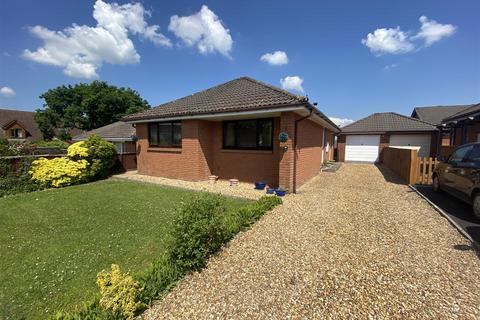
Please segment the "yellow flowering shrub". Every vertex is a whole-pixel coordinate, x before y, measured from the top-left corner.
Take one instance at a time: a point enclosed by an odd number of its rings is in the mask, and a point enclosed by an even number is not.
[[[138,283],[134,281],[133,277],[127,273],[123,274],[117,264],[111,264],[111,272],[104,270],[97,274],[97,285],[99,286],[101,295],[100,304],[104,309],[112,311],[115,316],[120,316],[127,319],[134,319],[135,312],[140,305],[140,303],[136,301],[138,294],[140,291]]]
[[[89,149],[83,145],[85,145],[85,141],[80,141],[73,144],[69,146],[67,150],[67,154],[68,158],[75,159],[84,158],[88,156],[89,154]]]
[[[75,161],[62,157],[50,159],[41,158],[32,162],[31,168],[29,172],[32,176],[32,179],[42,184],[45,184],[54,187],[63,187],[82,181],[86,176],[86,170],[89,163],[85,160],[81,160]]]

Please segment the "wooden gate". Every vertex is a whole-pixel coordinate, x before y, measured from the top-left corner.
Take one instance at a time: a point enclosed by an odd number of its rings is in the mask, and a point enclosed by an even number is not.
[[[416,166],[417,170],[417,179],[416,184],[428,185],[432,184],[432,178],[433,172],[438,162],[437,158],[427,157],[429,158],[423,157],[418,157]]]

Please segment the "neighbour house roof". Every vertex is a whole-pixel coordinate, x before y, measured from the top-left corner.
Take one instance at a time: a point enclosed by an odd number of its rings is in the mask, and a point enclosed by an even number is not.
[[[0,128],[3,130],[8,130],[12,125],[16,123],[22,127],[27,131],[29,136],[26,138],[33,140],[42,140],[42,135],[34,118],[35,112],[24,111],[7,109],[0,109]]]
[[[480,114],[480,103],[477,104],[469,105],[469,107],[462,110],[446,118],[445,118],[443,122],[446,123],[451,121],[455,121],[462,120],[466,118]]]
[[[437,126],[442,123],[443,119],[447,118],[472,106],[471,104],[469,105],[462,105],[440,106],[433,106],[419,107],[415,107],[412,113],[412,117],[414,117]]]
[[[224,113],[235,112],[254,111],[278,108],[298,106],[304,106],[308,108],[327,122],[337,130],[340,130],[332,121],[316,108],[310,104],[305,97],[295,95],[289,92],[254,79],[247,77],[241,77],[185,97],[162,104],[146,111],[127,116],[122,120],[129,121],[133,121],[152,120],[166,118],[194,116]]]
[[[430,132],[438,130],[434,125],[418,119],[391,112],[387,112],[385,113],[375,113],[365,118],[359,120],[342,128],[342,134],[357,133],[373,133],[396,132]]]
[[[71,139],[75,141],[86,140],[88,136],[94,134],[99,136],[104,139],[109,140],[109,139],[114,140],[120,140],[131,141],[136,132],[135,128],[131,124],[121,121],[119,121],[114,123],[77,135]]]

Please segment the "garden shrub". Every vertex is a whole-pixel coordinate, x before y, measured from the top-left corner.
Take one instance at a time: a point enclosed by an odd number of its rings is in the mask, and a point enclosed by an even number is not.
[[[35,142],[35,144],[37,147],[48,148],[67,149],[69,146],[69,144],[61,140],[57,139],[52,139],[54,140],[43,140]]]
[[[62,187],[85,181],[87,172],[86,172],[88,164],[87,160],[80,160],[76,161],[63,157],[59,157],[51,159],[41,158],[32,162],[30,173],[34,181],[49,187]]]
[[[32,180],[29,172],[31,165],[32,159],[28,158],[22,158],[15,161],[8,159],[0,159],[0,197],[25,192],[29,192],[42,189],[42,186]]]
[[[204,267],[209,256],[217,251],[222,245],[224,237],[221,220],[226,213],[225,199],[224,196],[205,193],[199,193],[193,197],[190,201],[182,203],[176,208],[173,221],[170,230],[169,245],[167,251],[171,262],[177,266],[183,271],[197,270]]]
[[[88,149],[88,155],[85,159],[90,163],[88,176],[92,179],[99,179],[107,177],[111,172],[117,160],[118,160],[116,148],[112,143],[105,140],[96,135],[90,135],[87,140],[81,145]]]
[[[88,157],[89,153],[89,148],[85,147],[85,143],[84,141],[80,141],[73,144],[68,147],[67,152],[67,157],[71,159],[72,160],[79,160]]]
[[[121,317],[127,319],[133,319],[136,311],[141,305],[138,301],[138,297],[140,289],[138,283],[127,273],[122,273],[118,265],[112,263],[110,272],[103,270],[97,276],[97,283],[100,289],[101,298],[99,303],[103,308],[112,312],[115,317]]]

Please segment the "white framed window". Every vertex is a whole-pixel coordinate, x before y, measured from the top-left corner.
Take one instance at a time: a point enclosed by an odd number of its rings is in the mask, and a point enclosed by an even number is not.
[[[121,142],[111,142],[114,144],[117,151],[117,154],[123,154],[123,150],[124,148],[123,144],[125,143]]]
[[[23,130],[19,128],[12,128],[14,129],[10,129],[11,137],[12,138],[23,138]]]

